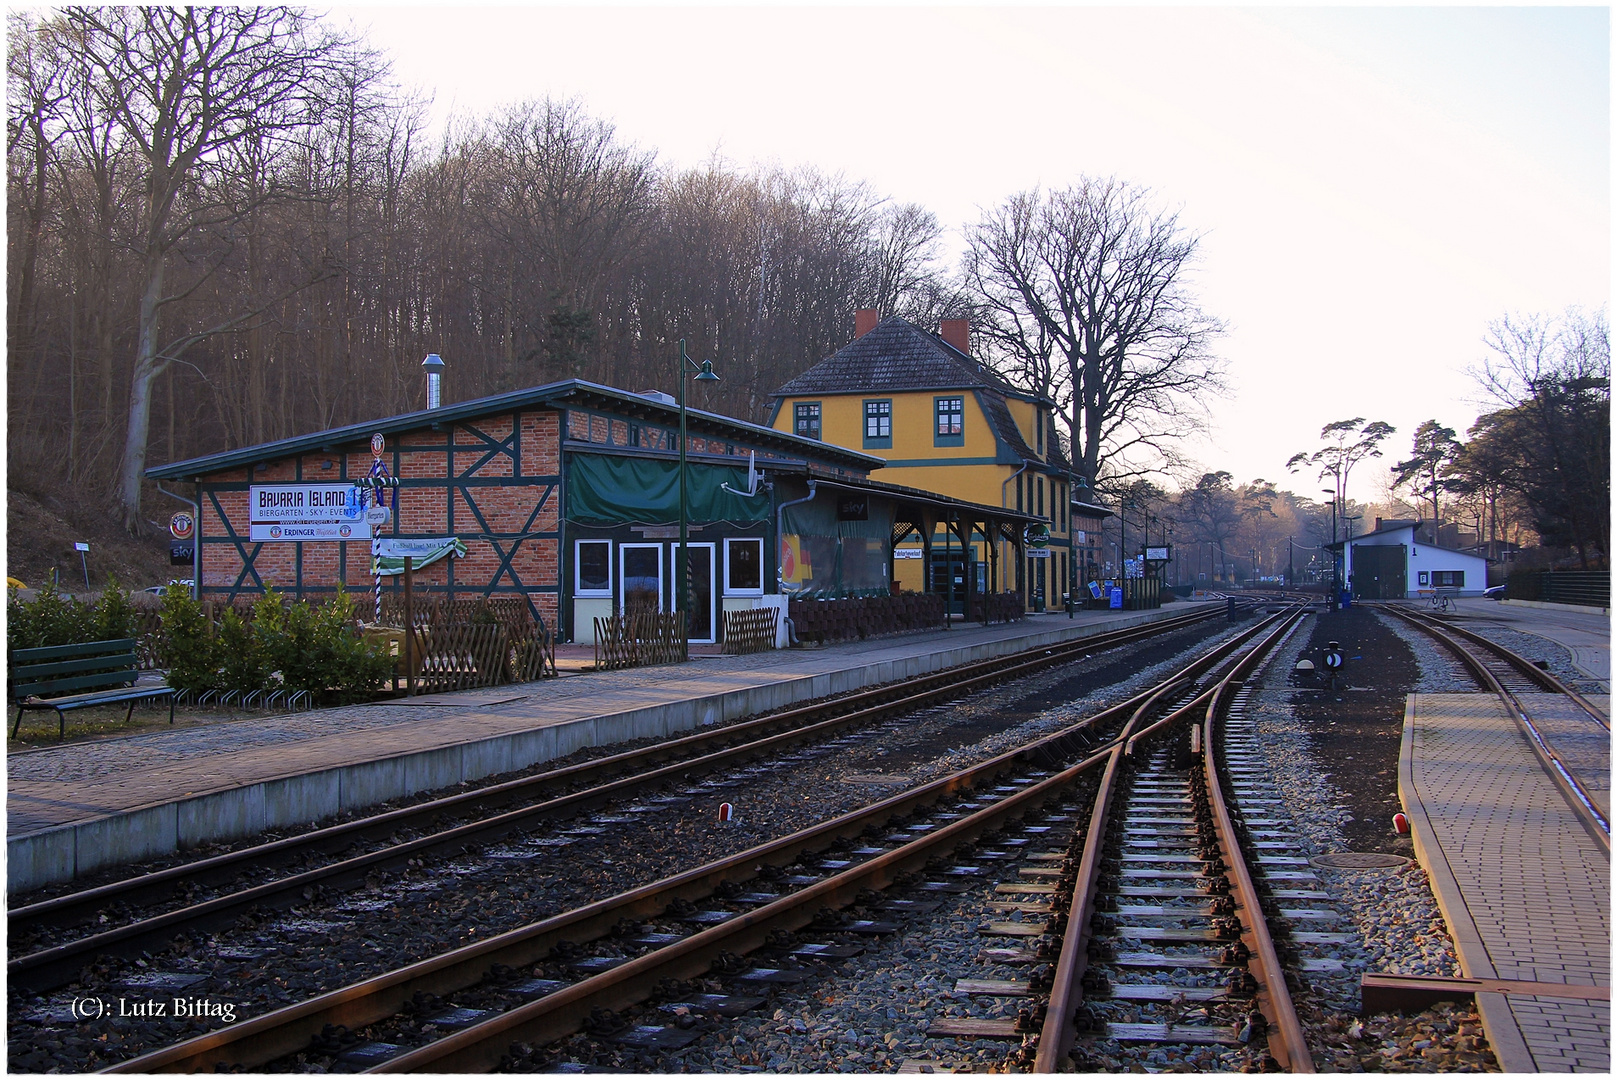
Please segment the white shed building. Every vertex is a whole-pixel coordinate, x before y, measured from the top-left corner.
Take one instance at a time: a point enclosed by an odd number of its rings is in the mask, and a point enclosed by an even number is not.
[[[1487,560],[1483,557],[1425,542],[1419,521],[1380,521],[1373,532],[1337,543],[1346,547],[1344,569],[1354,600],[1415,598],[1440,588],[1451,595],[1480,596],[1487,585]]]

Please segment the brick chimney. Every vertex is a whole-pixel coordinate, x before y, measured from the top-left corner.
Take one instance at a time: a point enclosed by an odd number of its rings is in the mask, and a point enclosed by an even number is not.
[[[949,344],[970,357],[969,326],[969,320],[963,319],[952,319],[950,320],[941,320],[939,335]]]
[[[856,310],[855,339],[862,337],[876,327],[881,318],[877,309],[866,308]]]

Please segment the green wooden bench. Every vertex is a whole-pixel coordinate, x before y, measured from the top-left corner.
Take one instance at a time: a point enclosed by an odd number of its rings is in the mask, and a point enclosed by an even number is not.
[[[65,737],[65,712],[75,709],[127,702],[126,722],[130,719],[135,702],[168,696],[170,703],[170,721],[173,725],[173,689],[165,684],[140,683],[133,638],[9,651],[7,678],[9,694],[19,710],[11,737],[16,737],[25,710],[55,710],[59,719],[59,737]],[[66,691],[85,691],[48,698],[42,696]]]

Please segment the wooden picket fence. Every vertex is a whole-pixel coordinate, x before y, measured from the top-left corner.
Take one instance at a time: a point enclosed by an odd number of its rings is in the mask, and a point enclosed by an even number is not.
[[[613,670],[642,666],[684,662],[689,659],[685,616],[681,613],[638,612],[594,619],[595,639],[594,653],[596,670]]]
[[[774,649],[777,642],[779,609],[772,607],[762,607],[746,610],[724,612],[723,617],[723,654],[728,655],[745,655]]]
[[[557,675],[554,636],[535,624],[524,600],[511,597],[448,600],[421,596],[412,606],[416,692],[434,692],[536,680]],[[167,668],[167,647],[157,610],[139,611],[136,653],[142,668]],[[365,633],[392,638],[397,661],[393,689],[403,693],[409,682],[402,647],[403,603],[385,596],[382,626]],[[230,605],[208,601],[203,604],[205,617],[215,629],[226,608],[231,607],[246,621],[252,621],[252,604],[240,602]]]

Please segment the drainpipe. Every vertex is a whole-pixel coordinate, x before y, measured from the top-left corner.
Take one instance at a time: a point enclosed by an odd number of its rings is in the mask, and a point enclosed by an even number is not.
[[[807,481],[809,494],[802,498],[781,503],[777,507],[777,529],[776,533],[777,555],[777,590],[785,591],[779,587],[785,584],[779,573],[780,547],[783,536],[783,513],[785,508],[809,502],[815,498],[817,490],[817,481],[811,477]],[[788,614],[783,616],[788,634],[789,644],[797,644],[794,626]]]
[[[1030,466],[1033,462],[1029,460],[1024,460],[1022,466],[1012,476],[1002,483],[1002,506],[1008,507],[1006,491],[1009,484],[1019,478]],[[1020,566],[1018,569],[1018,576],[1020,576]],[[996,537],[995,542],[1001,542]]]
[[[187,505],[193,510],[193,558],[192,599],[197,600],[200,594],[201,524],[200,490],[196,501],[165,490],[158,484],[157,491]]]

